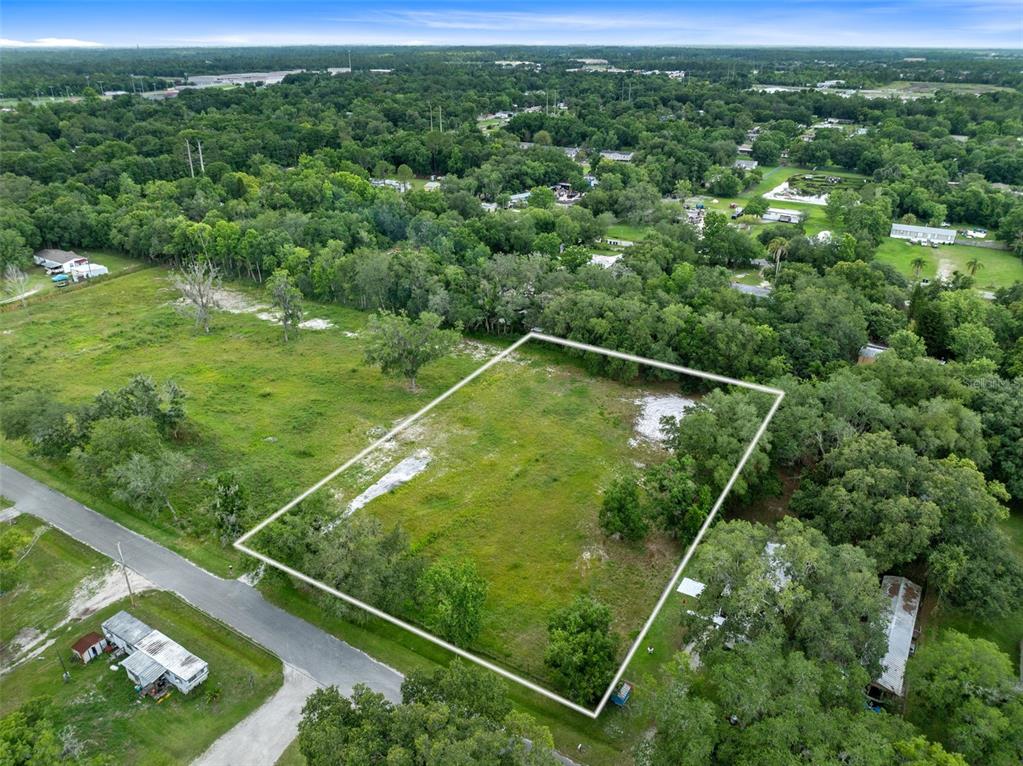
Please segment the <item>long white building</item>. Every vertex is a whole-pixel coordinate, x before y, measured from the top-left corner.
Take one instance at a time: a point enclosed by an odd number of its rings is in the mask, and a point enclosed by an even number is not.
[[[955,244],[956,234],[955,229],[938,228],[899,223],[893,223],[890,232],[892,238],[915,240],[928,243]]]

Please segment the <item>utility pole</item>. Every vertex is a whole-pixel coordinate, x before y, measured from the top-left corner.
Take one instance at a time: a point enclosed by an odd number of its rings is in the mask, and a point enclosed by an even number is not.
[[[430,132],[433,132],[433,121],[432,104],[429,105],[430,123]]]
[[[439,117],[439,131],[443,133],[443,124],[442,107],[440,106],[438,107]]]
[[[349,49],[348,54],[349,74],[353,74],[352,65],[351,52]]]
[[[201,172],[204,176],[205,173],[203,156],[201,142],[198,138],[197,143],[198,148],[199,158]]]
[[[133,609],[135,606],[135,599],[125,563],[120,541],[119,540],[116,544],[122,568],[122,570],[128,590]]]
[[[191,153],[190,147],[190,143],[186,138],[186,145],[187,159],[190,171],[190,176],[194,179],[194,170]]]
[[[56,652],[59,661],[62,667],[62,678],[65,684],[70,680],[70,674],[64,662],[60,648]]]

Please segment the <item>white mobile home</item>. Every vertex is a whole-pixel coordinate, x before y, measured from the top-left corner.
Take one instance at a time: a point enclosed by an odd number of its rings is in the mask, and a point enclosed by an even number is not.
[[[899,223],[892,223],[890,237],[900,239],[904,239],[928,243],[949,244],[954,244],[956,239],[956,231],[952,229],[922,226]]]
[[[60,269],[67,274],[72,268],[88,264],[88,259],[72,251],[68,251],[57,249],[44,249],[36,252],[33,257],[34,263],[48,269]]]
[[[183,693],[188,693],[208,677],[208,664],[159,631],[153,629],[130,614],[122,610],[102,624],[103,633],[107,640],[129,655],[122,663],[127,674],[141,693],[149,693],[154,687],[159,690],[169,683]]]

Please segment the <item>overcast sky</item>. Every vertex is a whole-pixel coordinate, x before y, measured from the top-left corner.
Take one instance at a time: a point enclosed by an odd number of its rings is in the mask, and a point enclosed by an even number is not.
[[[151,46],[329,44],[583,44],[906,46],[1023,48],[1023,0],[732,0],[717,3],[655,0],[547,0],[470,0],[329,2],[312,0],[4,0],[0,34],[3,45]]]

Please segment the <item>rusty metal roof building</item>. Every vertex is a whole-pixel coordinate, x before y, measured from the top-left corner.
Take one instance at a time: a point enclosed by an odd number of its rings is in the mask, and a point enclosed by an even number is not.
[[[888,575],[882,579],[882,591],[890,599],[891,607],[887,629],[887,638],[888,646],[886,654],[882,661],[882,675],[874,682],[877,686],[898,696],[903,696],[906,664],[910,656],[921,599],[921,587],[904,577]]]

